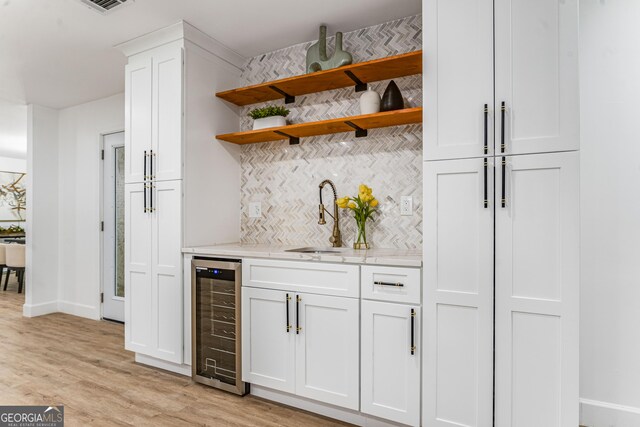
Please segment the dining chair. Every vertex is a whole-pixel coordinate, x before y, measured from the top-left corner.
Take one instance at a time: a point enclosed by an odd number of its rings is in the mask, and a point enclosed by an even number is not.
[[[15,271],[18,281],[18,293],[22,293],[25,271],[25,245],[19,244],[10,244],[5,246],[5,262],[7,270],[7,275],[5,279],[4,290],[6,290],[11,271]]]

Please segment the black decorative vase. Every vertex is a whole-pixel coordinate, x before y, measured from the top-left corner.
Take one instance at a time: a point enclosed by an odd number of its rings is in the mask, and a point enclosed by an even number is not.
[[[380,111],[386,111],[399,110],[404,108],[404,101],[401,93],[396,83],[392,79],[386,89],[383,95],[381,102],[381,106]]]

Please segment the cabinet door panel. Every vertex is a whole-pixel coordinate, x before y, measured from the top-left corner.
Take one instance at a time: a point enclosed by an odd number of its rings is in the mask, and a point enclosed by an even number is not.
[[[424,162],[425,233],[424,244],[424,297],[423,301],[424,321],[423,425],[436,426],[491,426],[493,411],[493,245],[493,181],[494,173],[492,159],[487,160],[487,205],[484,204],[484,158],[456,160]]]
[[[425,121],[424,156],[426,160],[478,157],[484,155],[484,105],[488,104],[487,132],[488,154],[493,152],[493,0],[433,0],[425,3],[424,20],[425,41],[424,56],[425,60],[424,75]]]
[[[579,149],[578,27],[578,0],[495,0],[496,71],[496,113],[500,112],[502,102],[506,102],[505,127],[506,154],[519,154],[553,152]],[[499,151],[500,136],[496,140],[496,151]]]
[[[182,363],[182,335],[183,307],[182,300],[183,296],[182,275],[182,203],[182,181],[153,182],[153,205],[152,220],[153,224],[152,243],[152,251],[153,279],[154,287],[153,304],[157,311],[154,316],[156,328],[157,352],[156,357],[176,363]]]
[[[169,46],[158,50],[153,54],[153,92],[154,96],[153,111],[153,148],[154,152],[153,161],[155,179],[160,181],[182,179],[182,150],[183,72],[182,62],[183,50],[179,47]]]
[[[295,320],[295,305],[293,301],[294,295],[283,291],[270,290],[247,287],[242,287],[242,380],[251,383],[290,393],[295,393],[295,329],[286,327],[292,325]],[[287,304],[289,308],[289,321],[287,324]],[[286,300],[288,294],[292,301]]]
[[[144,170],[147,159],[144,155],[145,151],[149,152],[152,147],[152,63],[150,57],[130,58],[129,62],[125,67],[125,183],[144,182]]]
[[[359,408],[359,299],[307,294],[297,294],[299,306],[297,324],[301,329],[296,336],[296,395],[355,410]]]
[[[420,331],[420,307],[382,302],[362,301],[361,352],[361,411],[368,414],[404,424],[415,426],[420,425],[420,366],[421,354],[419,341]],[[415,349],[412,355],[411,349],[412,340]],[[412,320],[414,327],[413,332],[411,326]],[[415,314],[412,319],[412,309]]]
[[[125,234],[126,238],[125,257],[125,349],[153,356],[154,354],[154,347],[152,327],[153,306],[151,245],[152,223],[151,214],[145,211],[144,199],[146,190],[141,182],[136,184],[125,184]]]
[[[497,208],[496,216],[496,426],[565,426],[578,424],[578,378],[579,248],[578,152],[506,157],[506,208]],[[497,179],[497,188],[501,188],[502,173]]]

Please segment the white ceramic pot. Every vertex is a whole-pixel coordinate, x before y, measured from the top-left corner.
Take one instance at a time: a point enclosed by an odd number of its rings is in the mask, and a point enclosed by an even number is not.
[[[267,117],[254,120],[253,125],[253,130],[275,127],[286,126],[286,118],[282,116],[270,116],[272,117]]]
[[[380,112],[380,107],[381,99],[379,94],[375,90],[369,89],[360,96],[360,110],[361,114],[371,114]]]

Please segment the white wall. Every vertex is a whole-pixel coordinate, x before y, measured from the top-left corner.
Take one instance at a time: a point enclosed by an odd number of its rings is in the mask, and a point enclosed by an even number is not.
[[[640,3],[636,0],[582,0],[580,4],[581,34],[581,204],[582,222],[580,372],[581,424],[589,426],[640,426],[640,25]]]
[[[66,313],[96,319],[100,319],[100,306],[99,295],[101,284],[101,234],[100,230],[102,193],[100,152],[102,140],[101,134],[124,130],[124,94],[119,94],[110,97],[61,110],[59,116],[59,218],[60,242],[59,247],[60,261],[59,310]]]
[[[27,231],[26,264],[27,269],[26,280],[26,295],[22,313],[28,317],[57,312],[58,284],[58,178],[58,111],[30,104],[28,108],[27,193]]]

